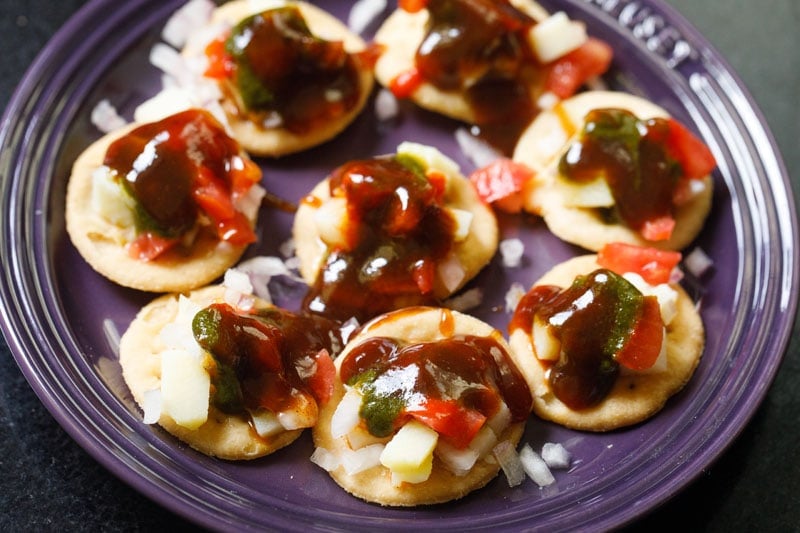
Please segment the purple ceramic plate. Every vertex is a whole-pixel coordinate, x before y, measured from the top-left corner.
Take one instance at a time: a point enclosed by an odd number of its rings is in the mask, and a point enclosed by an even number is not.
[[[146,59],[168,15],[182,3],[177,0],[97,0],[89,3],[59,32],[33,65],[7,108],[0,134],[2,302],[2,326],[12,351],[35,392],[72,437],[109,470],[157,502],[199,524],[216,529],[322,529],[426,528],[464,530],[491,527],[606,529],[628,523],[683,489],[729,445],[753,414],[773,379],[788,340],[797,302],[791,289],[798,285],[797,222],[786,173],[759,111],[727,65],[683,18],[659,1],[550,0],[542,4],[586,21],[591,33],[612,43],[617,53],[609,85],[649,97],[702,135],[718,159],[713,213],[697,243],[715,262],[714,271],[689,287],[699,300],[708,338],[705,355],[693,379],[655,418],[634,428],[604,434],[579,433],[531,419],[524,439],[536,448],[548,441],[562,442],[575,457],[571,470],[556,472],[557,483],[544,490],[529,482],[510,490],[503,476],[458,502],[420,509],[385,509],[350,497],[308,459],[313,449],[309,435],[268,458],[244,463],[222,462],[195,453],[157,428],[145,425],[121,377],[113,345],[113,331],[124,331],[138,309],[153,296],[115,286],[91,270],[72,247],[64,229],[64,195],[72,160],[100,134],[90,125],[89,112],[101,98],[108,98],[128,119],[134,106],[158,90],[161,76]],[[399,120],[386,126],[367,112],[341,136],[323,147],[277,161],[263,161],[268,189],[295,201],[343,160],[393,151],[401,139],[433,144],[471,170],[452,138],[456,123],[403,104]],[[502,309],[504,292],[513,280],[528,285],[555,263],[582,252],[551,237],[542,223],[516,217],[501,217],[503,237],[518,236],[526,243],[525,263],[518,269],[505,269],[497,259],[470,285],[484,287],[486,299],[474,313],[504,330],[509,317]],[[265,210],[260,221],[260,240],[250,255],[277,255],[277,246],[289,237],[290,216]],[[317,2],[344,19],[351,3],[343,0]]]

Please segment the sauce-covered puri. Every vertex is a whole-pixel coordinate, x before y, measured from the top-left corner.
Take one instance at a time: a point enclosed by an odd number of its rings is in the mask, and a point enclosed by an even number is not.
[[[197,450],[210,455],[232,460],[257,458],[292,443],[303,430],[316,424],[320,406],[329,401],[334,389],[335,371],[332,358],[342,347],[337,325],[323,318],[303,316],[273,306],[256,298],[234,296],[223,286],[212,286],[183,295],[164,295],[144,307],[121,338],[120,359],[124,378],[149,423],[156,423]]]
[[[469,183],[459,172],[457,165],[433,148],[413,143],[403,143],[394,155],[347,162],[335,170],[303,200],[296,214],[293,231],[302,276],[311,287],[304,304],[306,311],[343,320],[355,318],[361,322],[383,312],[412,305],[434,305],[453,293],[475,276],[492,257],[497,247],[497,224],[491,209],[480,201]]]
[[[508,441],[515,447],[521,436],[530,411],[531,397],[527,384],[509,354],[509,348],[501,333],[479,320],[451,310],[429,307],[412,307],[383,315],[366,324],[347,345],[335,362],[338,378],[332,400],[321,409],[319,424],[312,430],[316,449],[312,460],[328,471],[337,483],[355,496],[384,505],[403,506],[439,503],[458,498],[486,484],[497,475],[500,465],[491,452],[499,442]]]
[[[513,160],[530,168],[532,177],[523,187],[523,208],[543,217],[549,229],[559,238],[594,251],[611,242],[623,242],[674,250],[683,249],[698,235],[711,208],[713,182],[710,174],[716,166],[715,159],[707,146],[663,109],[642,98],[618,92],[588,91],[559,103],[550,110],[539,115],[524,132],[515,150]]]
[[[587,79],[605,73],[611,60],[612,50],[603,42],[587,37],[583,23],[569,20],[563,12],[551,16],[536,3],[528,0],[427,0],[399,2],[399,8],[383,23],[374,40],[382,49],[375,70],[377,80],[400,97],[408,97],[422,107],[477,125],[485,138],[509,156],[519,135],[539,110],[538,100],[545,93],[555,98],[570,97]]]
[[[260,186],[261,172],[219,122],[204,110],[190,109],[151,123],[135,124],[105,136],[86,149],[75,162],[68,185],[66,205],[67,230],[76,248],[93,268],[116,283],[145,291],[181,291],[205,285],[219,276],[239,259],[247,246],[256,240],[255,221],[264,191]]]
[[[363,41],[336,18],[314,5],[303,2],[280,1],[268,3],[263,10],[245,0],[238,0],[222,5],[214,11],[208,28],[197,32],[198,37],[190,40],[183,52],[185,56],[200,58],[206,62],[205,78],[217,81],[220,92],[219,98],[234,135],[251,154],[264,156],[279,156],[309,148],[332,138],[352,122],[364,106],[373,85],[372,56]]]
[[[694,303],[670,275],[680,259],[680,253],[616,243],[603,247],[599,255],[580,256],[558,265],[536,282],[519,302],[509,326],[509,340],[516,363],[525,375],[533,395],[533,412],[542,418],[576,429],[592,431],[606,431],[641,422],[660,410],[668,398],[680,390],[693,374],[702,354],[704,343],[704,328]]]

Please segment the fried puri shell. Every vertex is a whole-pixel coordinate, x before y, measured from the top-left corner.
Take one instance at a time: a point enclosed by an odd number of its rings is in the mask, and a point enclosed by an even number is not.
[[[422,483],[397,486],[392,485],[390,470],[380,465],[353,475],[347,474],[342,466],[330,472],[333,479],[347,492],[364,500],[386,506],[411,506],[441,503],[460,498],[490,482],[498,474],[500,467],[493,457],[480,459],[469,473],[463,476],[457,476],[441,465],[435,456],[430,478]],[[508,346],[500,333],[489,325],[475,318],[450,310],[426,307],[412,307],[386,314],[372,320],[350,341],[335,363],[338,373],[342,361],[357,343],[372,337],[390,337],[411,343],[420,342],[431,342],[458,335],[492,336],[508,350]],[[344,386],[338,379],[333,399],[321,408],[319,420],[312,433],[315,445],[338,455],[349,449],[344,437],[337,439],[331,435],[331,418],[344,394]],[[499,440],[509,440],[516,446],[524,432],[524,423],[515,423],[506,429]],[[452,332],[445,332],[442,323],[452,323]]]
[[[549,388],[545,373],[546,367],[536,359],[529,335],[520,328],[512,332],[509,341],[515,362],[525,376],[533,396],[532,411],[542,419],[549,420],[572,429],[598,432],[607,431],[642,422],[661,410],[669,398],[681,390],[692,376],[702,356],[705,340],[704,326],[695,305],[683,289],[676,284],[671,287],[678,292],[677,315],[666,328],[667,350],[667,369],[662,372],[645,372],[621,371],[608,396],[598,405],[578,411],[572,410],[558,399]],[[556,266],[539,279],[534,285],[554,285],[564,288],[568,287],[577,276],[587,274],[598,268],[595,255],[585,255],[573,258]]]
[[[178,312],[178,294],[169,294],[157,298],[140,310],[120,340],[120,363],[124,380],[138,405],[143,407],[145,392],[160,388],[161,354],[166,348],[158,336],[162,328],[174,320]],[[285,431],[268,438],[260,437],[244,417],[226,414],[209,404],[209,419],[197,429],[191,430],[177,424],[166,414],[162,414],[158,422],[165,430],[201,453],[227,460],[244,460],[262,457],[290,444],[301,435],[302,430]],[[225,289],[221,286],[212,286],[193,291],[186,296],[196,303],[204,307],[222,299]],[[269,305],[260,301],[261,306]]]

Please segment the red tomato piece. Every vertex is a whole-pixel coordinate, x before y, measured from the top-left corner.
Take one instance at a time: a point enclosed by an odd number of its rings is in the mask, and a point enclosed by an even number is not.
[[[597,259],[598,264],[621,275],[627,272],[638,273],[648,284],[655,285],[669,282],[673,270],[680,261],[682,256],[680,252],[663,250],[650,247],[645,247],[624,243],[608,243],[598,252]]]
[[[255,184],[259,183],[262,177],[261,169],[258,165],[248,158],[244,157],[238,157],[233,160],[228,174],[230,179],[232,189],[234,196],[243,196]]]
[[[218,238],[236,246],[242,246],[253,243],[257,240],[254,230],[252,229],[248,220],[242,213],[235,211],[232,217],[216,221],[216,225]]]
[[[433,261],[427,260],[419,260],[414,266],[412,274],[413,277],[421,294],[428,294],[433,291],[435,274],[435,265]]]
[[[532,170],[523,164],[504,158],[500,158],[486,166],[474,171],[469,177],[481,199],[488,203],[500,201],[505,201],[511,197],[520,195],[524,185],[534,174]],[[521,197],[518,206],[521,208]]]
[[[647,240],[652,241],[659,241],[668,240],[671,236],[676,223],[675,219],[672,216],[667,215],[646,221],[640,230],[641,235]]]
[[[332,359],[326,349],[322,349],[314,356],[316,367],[315,372],[309,377],[307,382],[310,389],[317,401],[323,404],[328,402],[333,393],[336,370]]]
[[[398,6],[405,11],[410,13],[414,13],[418,12],[427,7],[428,0],[398,0]]]
[[[558,59],[552,64],[545,83],[545,88],[563,100],[571,96],[589,79],[605,73],[609,68],[613,55],[613,49],[605,42],[595,38],[589,38],[585,43],[575,50]]]
[[[636,371],[641,371],[652,367],[660,355],[664,332],[664,326],[658,301],[655,296],[647,296],[644,300],[644,304],[639,317],[628,339],[614,357],[619,364]]]
[[[128,246],[128,255],[133,258],[143,261],[148,261],[153,260],[173,247],[178,243],[178,239],[166,238],[152,232],[147,231],[139,234]]]
[[[232,77],[235,67],[235,63],[232,57],[226,52],[225,47],[226,36],[221,36],[209,43],[205,49],[205,53],[208,59],[208,66],[203,75],[213,79],[226,79]]]
[[[418,69],[413,68],[401,73],[390,82],[390,90],[397,98],[404,99],[409,98],[424,80]]]
[[[667,146],[671,156],[678,161],[684,172],[685,177],[691,179],[701,179],[710,174],[717,165],[713,154],[705,143],[689,131],[684,125],[673,119],[669,119],[669,130]]]
[[[468,446],[477,433],[486,421],[486,417],[478,411],[460,406],[456,401],[428,398],[424,405],[408,410],[409,415],[433,429],[457,448],[462,449]]]

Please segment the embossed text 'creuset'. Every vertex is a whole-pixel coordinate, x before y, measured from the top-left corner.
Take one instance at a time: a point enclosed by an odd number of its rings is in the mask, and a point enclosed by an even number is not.
[[[585,0],[586,3],[594,5],[617,20],[622,26],[631,30],[633,36],[645,43],[647,48],[665,59],[669,68],[675,69],[687,60],[697,57],[697,53],[677,29],[669,24],[662,16],[649,7],[637,1],[621,0]]]

